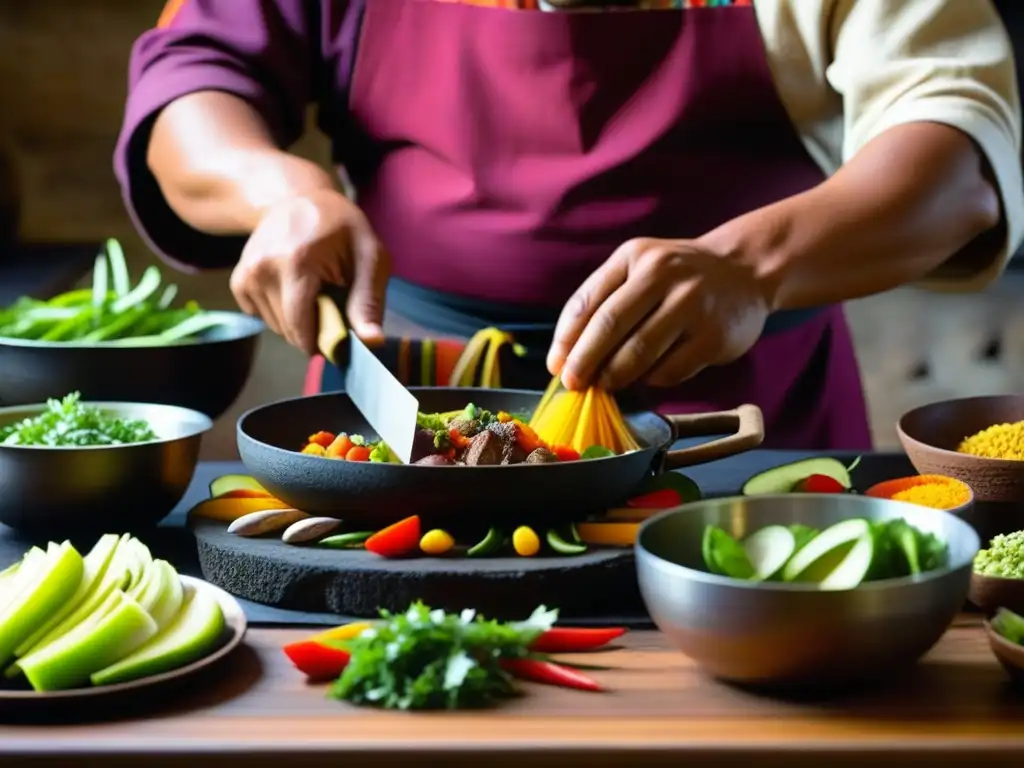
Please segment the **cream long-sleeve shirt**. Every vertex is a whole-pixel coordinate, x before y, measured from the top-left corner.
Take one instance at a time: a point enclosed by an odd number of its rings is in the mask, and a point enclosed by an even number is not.
[[[754,4],[779,94],[811,156],[830,175],[867,143],[895,125],[925,121],[950,125],[972,137],[993,167],[1007,223],[1007,236],[1000,258],[969,280],[929,280],[924,285],[949,290],[977,290],[997,278],[1024,238],[1024,181],[1021,170],[1021,109],[1012,48],[1007,32],[991,0],[755,0]]]

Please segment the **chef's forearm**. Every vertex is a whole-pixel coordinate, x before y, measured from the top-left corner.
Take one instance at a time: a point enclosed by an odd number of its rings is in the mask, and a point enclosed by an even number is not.
[[[938,269],[966,272],[981,270],[998,254],[1004,229],[1000,200],[983,156],[968,136],[948,126],[930,123],[914,123],[891,129],[868,144],[829,180],[812,190],[732,220],[701,239],[710,249],[748,265],[763,285],[772,310],[822,305],[881,292],[922,278]]]
[[[168,104],[154,123],[147,154],[147,162],[171,208],[186,222],[198,230],[212,234],[246,234],[252,231],[267,208],[280,200],[316,190],[336,188],[335,180],[316,164],[293,155],[277,147],[266,124],[256,110],[243,100],[222,92],[205,91],[188,95]]]

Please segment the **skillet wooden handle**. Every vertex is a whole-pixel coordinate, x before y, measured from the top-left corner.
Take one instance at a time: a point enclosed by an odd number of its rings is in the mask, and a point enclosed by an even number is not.
[[[339,364],[339,348],[348,336],[348,329],[339,306],[335,299],[323,293],[317,296],[318,318],[318,348],[323,356],[331,363],[335,365]]]
[[[708,462],[750,450],[760,445],[765,437],[762,411],[755,405],[745,404],[732,410],[708,413],[664,416],[671,425],[676,439],[730,433],[726,436],[706,443],[666,452],[663,469],[670,470]]]

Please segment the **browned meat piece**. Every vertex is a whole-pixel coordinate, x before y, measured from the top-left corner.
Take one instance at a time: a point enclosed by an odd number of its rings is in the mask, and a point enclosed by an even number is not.
[[[502,439],[492,431],[486,430],[472,439],[463,457],[464,464],[471,466],[498,465],[501,461],[503,449]]]
[[[556,463],[560,461],[558,457],[553,453],[545,448],[541,447],[534,450],[525,458],[525,463],[532,464]]]
[[[504,465],[523,463],[526,458],[526,452],[514,441],[510,443],[503,443],[502,461],[500,462]]]
[[[444,455],[440,454],[430,454],[414,462],[413,464],[429,466],[448,466],[455,465],[455,461]]]
[[[418,429],[415,434],[411,454],[411,459],[413,463],[418,463],[420,459],[437,452],[434,443],[435,435],[432,430],[424,429]]]
[[[480,432],[481,426],[479,420],[472,420],[456,419],[449,422],[448,426],[450,430],[455,430],[460,434],[466,437],[472,437]]]

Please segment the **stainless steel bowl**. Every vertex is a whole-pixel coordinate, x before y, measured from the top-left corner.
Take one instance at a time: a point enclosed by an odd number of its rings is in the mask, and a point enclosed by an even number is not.
[[[144,443],[93,447],[45,447],[0,445],[0,522],[18,530],[55,537],[86,531],[126,532],[155,525],[174,509],[187,490],[197,465],[202,435],[212,427],[211,419],[198,411],[167,405],[108,402],[88,403],[127,418],[146,420],[160,439]],[[0,427],[37,415],[44,409],[43,405],[0,408]]]
[[[973,561],[980,539],[969,524],[949,513],[900,502],[851,495],[797,494],[790,495],[713,499],[692,503],[646,521],[637,537],[636,554],[640,591],[656,625],[688,656],[714,677],[744,685],[782,687],[834,686],[867,681],[911,665],[938,641],[966,600]],[[934,533],[949,544],[949,567],[913,577],[872,582],[848,591],[821,591],[813,585],[745,582],[710,574],[705,570],[700,546],[705,525],[715,525],[741,538],[769,524],[800,523],[822,529],[840,521],[859,517],[877,520],[901,517],[923,531]]]

